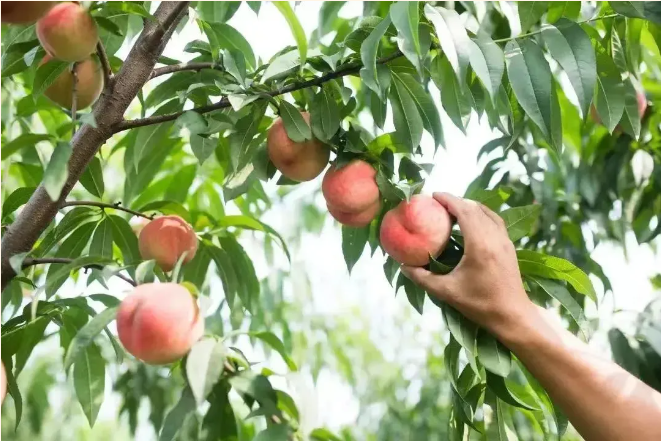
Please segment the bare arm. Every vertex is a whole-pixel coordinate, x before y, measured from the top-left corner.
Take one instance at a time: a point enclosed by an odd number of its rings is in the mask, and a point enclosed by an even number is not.
[[[595,353],[588,346],[566,330],[553,315],[532,303],[525,293],[518,268],[514,247],[507,235],[502,219],[487,208],[477,203],[445,194],[435,194],[434,197],[456,217],[465,240],[465,253],[457,268],[447,275],[436,275],[422,268],[403,267],[401,271],[432,294],[452,305],[469,318],[495,335],[514,352],[563,410],[579,433],[588,441],[661,441],[661,394],[645,384],[608,359]]]

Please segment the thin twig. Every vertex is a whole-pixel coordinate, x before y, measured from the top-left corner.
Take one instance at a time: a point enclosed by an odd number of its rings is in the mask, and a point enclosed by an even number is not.
[[[314,86],[320,86],[325,83],[334,79],[349,75],[358,73],[363,66],[359,61],[358,63],[350,63],[344,66],[339,70],[302,82],[293,83],[280,89],[273,90],[265,93],[267,95],[273,97]],[[134,128],[156,124],[176,120],[184,111],[174,113],[131,120],[125,120],[115,126],[114,133]],[[191,109],[200,114],[211,112],[220,109],[230,107],[230,103],[227,97],[223,97],[220,101],[214,104]],[[376,61],[377,64],[384,64],[403,56],[399,50],[388,56],[381,58]]]
[[[60,258],[55,257],[51,258],[25,258],[22,264],[22,268],[26,268],[31,266],[43,264],[67,264],[72,263],[75,259],[65,258]],[[114,275],[135,287],[138,284],[130,278],[119,273],[115,273]],[[85,265],[84,268],[103,269],[103,266],[98,264],[92,264],[88,265]]]
[[[97,44],[97,52],[102,68],[104,76],[104,88],[110,86],[113,79],[113,74],[112,70],[107,54],[103,45],[100,40]]]
[[[132,214],[132,215],[142,217],[149,220],[153,220],[154,215],[147,215],[141,212],[120,206],[122,205],[119,202],[112,204],[105,203],[93,201],[66,201],[60,205],[60,208],[63,208],[75,206],[87,206],[98,207],[104,209],[108,208],[123,211]]]
[[[78,62],[74,62],[72,68],[72,100],[71,109],[72,131],[72,140],[76,133],[77,101],[77,93],[78,79],[77,72]]]
[[[193,70],[194,71],[199,71],[203,69],[208,69],[223,70],[222,67],[215,63],[211,62],[190,62],[188,63],[184,63],[166,66],[154,69],[149,79],[152,79],[164,75],[177,72]]]
[[[541,29],[535,31],[523,34],[517,35],[519,36],[505,38],[494,40],[493,39],[494,43],[498,43],[507,42],[513,40],[524,38],[539,34],[543,32],[544,28],[539,28]],[[575,24],[579,25],[585,23],[621,16],[621,14],[614,13],[616,14],[611,14],[598,17],[594,17],[583,21],[575,22]]]

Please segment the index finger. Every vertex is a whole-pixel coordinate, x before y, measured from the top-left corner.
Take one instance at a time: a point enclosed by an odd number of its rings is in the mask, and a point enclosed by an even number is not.
[[[495,224],[483,211],[478,203],[474,201],[457,197],[447,193],[434,193],[433,196],[439,203],[445,207],[448,212],[456,218],[466,243],[473,242],[477,242],[483,239],[484,233],[493,231]]]

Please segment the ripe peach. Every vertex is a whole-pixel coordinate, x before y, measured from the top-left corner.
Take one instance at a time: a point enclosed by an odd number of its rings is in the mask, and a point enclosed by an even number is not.
[[[171,271],[184,252],[188,252],[183,263],[187,263],[193,259],[197,250],[198,245],[198,241],[194,231],[188,223],[178,216],[162,216],[150,222],[141,231],[139,237],[139,248],[141,255],[144,259],[154,259],[159,266],[165,271]]]
[[[0,379],[0,404],[3,403],[7,392],[7,378],[4,363],[0,362],[1,366]]]
[[[77,86],[76,84],[77,110],[81,110],[93,104],[99,97],[103,88],[103,77],[99,63],[91,57],[76,64]],[[46,90],[44,95],[60,106],[70,110],[72,106],[72,97],[73,75],[69,69],[60,74]],[[45,55],[41,63],[41,65],[52,59],[49,55]]]
[[[2,3],[1,18],[1,23],[18,24],[28,24],[34,22],[39,19],[54,6],[57,4],[55,2],[47,1],[6,1]]]
[[[121,302],[117,316],[117,327],[119,339],[127,351],[137,358],[149,364],[166,364],[177,360],[185,355],[204,332],[204,320],[194,298],[187,289],[180,285],[172,283],[151,283],[140,285]]]
[[[98,39],[98,31],[94,21],[86,9],[77,3],[65,2],[56,5],[43,17],[37,22],[36,31],[38,39],[45,50],[52,56],[63,61],[71,62],[82,61],[95,52]]]
[[[429,255],[436,257],[443,251],[449,239],[451,228],[451,222],[449,214],[441,204],[430,196],[422,195],[413,195],[409,202],[403,201],[395,208],[385,214],[380,230],[380,241],[383,248],[393,259],[402,264],[413,266],[423,266],[429,263]]]
[[[319,175],[325,168],[330,156],[330,149],[317,139],[298,143],[291,140],[287,135],[282,119],[278,118],[269,130],[267,140],[267,150],[269,157],[275,166],[285,177],[297,181],[308,181],[313,179]],[[309,123],[310,117],[309,113],[303,111],[301,114],[305,120]]]
[[[360,160],[354,160],[338,170],[335,164],[329,168],[322,181],[322,192],[326,200],[328,209],[332,216],[342,224],[355,227],[361,227],[369,224],[378,213],[380,206],[379,190],[375,180],[376,170],[367,162]]]

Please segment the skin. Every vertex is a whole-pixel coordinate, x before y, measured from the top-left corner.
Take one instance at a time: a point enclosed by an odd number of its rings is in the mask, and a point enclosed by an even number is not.
[[[103,75],[99,63],[91,57],[76,64],[77,84],[76,91],[77,101],[77,110],[81,110],[88,107],[94,103],[100,95],[103,88]],[[70,110],[72,106],[72,98],[73,76],[70,70],[67,69],[57,77],[53,83],[48,87],[44,93],[47,97],[57,104],[65,108]],[[47,54],[42,60],[41,64],[47,63],[52,58]]]
[[[330,157],[330,149],[321,142],[315,139],[309,141],[297,143],[291,140],[287,135],[282,119],[278,118],[274,123],[269,130],[267,140],[267,150],[269,158],[277,169],[287,178],[300,182],[312,180],[321,174],[321,172],[325,169]],[[301,114],[306,122],[309,124],[310,117],[308,112],[302,112]]]
[[[65,2],[56,5],[43,17],[37,23],[36,30],[37,36],[43,48],[53,57],[63,61],[72,62],[80,61],[85,59],[95,52],[98,39],[98,31],[92,18],[85,8],[77,4],[69,2]]]
[[[338,169],[335,165],[331,166],[324,176],[322,184],[322,192],[325,198],[329,212],[339,222],[345,225],[356,227],[360,227],[368,225],[378,213],[380,208],[379,190],[375,180],[376,170],[367,162],[360,160],[354,160]]]
[[[183,253],[187,252],[184,263],[190,262],[194,257],[196,253],[198,245],[198,240],[193,229],[188,223],[178,216],[162,216],[150,222],[140,231],[139,240],[139,249],[142,257],[146,260],[154,259],[163,270],[167,272],[172,270]]]
[[[432,295],[454,307],[467,317],[492,333],[518,357],[558,404],[581,435],[588,441],[652,441],[661,439],[661,394],[648,386],[611,361],[596,353],[586,344],[564,329],[560,322],[549,312],[532,304],[524,290],[513,244],[509,239],[502,219],[487,208],[475,202],[440,193],[433,196],[457,219],[465,241],[465,254],[458,266],[448,275],[436,275],[420,267],[402,267],[402,272]]]
[[[165,364],[173,362],[184,356],[204,333],[204,320],[193,297],[187,289],[180,285],[171,283],[141,284],[121,303],[117,316],[117,327],[120,340],[127,351],[137,358],[149,364]]]
[[[429,263],[429,255],[438,256],[445,247],[450,237],[451,225],[450,218],[444,206],[428,195],[414,195],[409,202],[403,201],[396,207],[388,212],[384,217],[380,229],[380,242],[385,251],[395,260],[400,263],[413,266],[423,266]]]
[[[1,19],[2,23],[17,24],[28,24],[34,22],[40,18],[56,4],[54,2],[46,1],[6,1],[2,3],[2,8]]]

